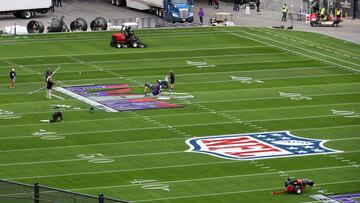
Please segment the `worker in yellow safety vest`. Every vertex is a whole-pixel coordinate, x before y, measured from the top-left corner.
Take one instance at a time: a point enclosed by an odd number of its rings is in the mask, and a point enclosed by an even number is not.
[[[282,21],[286,21],[288,11],[288,7],[287,4],[284,4],[282,8],[283,17],[282,15]]]
[[[341,10],[338,8],[335,13],[337,19],[338,17],[340,20],[341,16]]]
[[[322,20],[326,20],[327,19],[326,16],[326,8],[324,7],[322,8],[321,8],[320,12],[320,16]]]

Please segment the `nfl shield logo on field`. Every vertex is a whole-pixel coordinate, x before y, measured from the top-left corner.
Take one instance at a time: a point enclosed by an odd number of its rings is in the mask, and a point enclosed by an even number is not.
[[[277,132],[266,132],[262,133],[240,134],[226,135],[192,138],[185,141],[191,147],[188,151],[208,154],[214,156],[227,159],[240,160],[248,160],[272,158],[283,157],[296,156],[313,155],[318,154],[337,153],[342,151],[334,150],[324,147],[325,140],[321,140],[298,137],[293,135],[288,131],[281,131]]]

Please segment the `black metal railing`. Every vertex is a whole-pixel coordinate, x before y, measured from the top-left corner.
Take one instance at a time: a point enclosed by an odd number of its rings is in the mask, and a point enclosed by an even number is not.
[[[127,201],[119,200],[114,199],[106,197],[102,194],[98,196],[94,196],[73,192],[45,186],[35,183],[32,185],[21,183],[5,180],[0,180],[0,203],[127,203]]]

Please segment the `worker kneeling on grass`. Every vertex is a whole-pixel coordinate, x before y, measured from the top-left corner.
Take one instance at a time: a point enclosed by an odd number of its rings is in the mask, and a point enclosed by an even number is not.
[[[149,90],[151,92],[153,96],[156,96],[160,94],[161,92],[161,81],[159,80],[157,80],[157,84],[155,85],[149,84],[151,83],[146,83],[145,85],[144,92],[145,96],[149,95],[147,94]]]
[[[49,123],[53,123],[59,121],[63,122],[62,112],[58,111],[56,112],[54,112],[51,120],[41,120],[41,122]]]

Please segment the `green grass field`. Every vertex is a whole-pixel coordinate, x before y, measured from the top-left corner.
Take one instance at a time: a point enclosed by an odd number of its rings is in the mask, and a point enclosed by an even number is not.
[[[360,192],[360,45],[354,44],[319,34],[262,28],[245,28],[235,27],[150,30],[137,30],[137,34],[148,47],[144,49],[117,49],[109,47],[111,32],[40,35],[0,38],[0,161],[0,178],[31,184],[35,182],[45,185],[92,195],[103,193],[107,196],[134,202],[247,202],[274,202],[278,203],[313,202],[309,195],[320,194]],[[190,93],[196,97],[188,100],[170,99],[172,103],[185,104],[182,108],[107,113],[99,110],[89,114],[89,105],[59,93],[53,93],[66,99],[46,99],[44,90],[28,96],[28,93],[44,86],[44,72],[49,65],[54,71],[60,64],[62,68],[53,76],[58,85],[99,84],[129,84],[141,94],[143,83],[162,79],[173,66],[176,77],[175,92]],[[189,138],[206,136],[277,131],[288,130],[293,134],[301,137],[327,140],[325,147],[343,152],[334,154],[265,159],[253,161],[230,160],[204,154],[188,152],[189,146],[184,142]],[[310,178],[315,181],[316,187],[306,189],[302,195],[286,194],[272,196],[270,192],[282,189],[286,176]],[[72,106],[63,110],[64,123],[40,123],[41,119],[50,119],[55,104]],[[16,89],[7,88],[8,75],[13,64],[17,73]],[[58,139],[47,139],[34,132],[55,132]],[[306,98],[297,100],[282,96],[279,93],[297,93]],[[233,80],[231,76],[253,78],[249,83]],[[109,163],[94,163],[93,158],[105,158]],[[210,67],[195,67],[194,62],[205,64]]]

